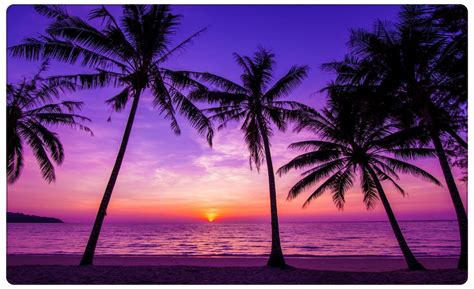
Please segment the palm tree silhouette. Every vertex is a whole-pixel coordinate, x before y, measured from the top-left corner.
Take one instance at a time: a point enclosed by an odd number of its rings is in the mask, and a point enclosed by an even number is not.
[[[44,79],[41,75],[47,68],[47,62],[43,62],[38,72],[30,79],[24,79],[16,84],[7,84],[7,175],[8,183],[12,184],[18,180],[24,166],[23,158],[24,144],[26,143],[32,150],[41,170],[42,177],[49,183],[54,182],[56,178],[53,162],[60,166],[64,160],[64,150],[56,132],[50,131],[50,127],[67,127],[80,129],[92,134],[91,130],[81,122],[91,121],[83,116],[76,114],[75,110],[81,110],[82,102],[71,101],[53,102],[64,93],[74,91],[76,87],[73,83],[67,81],[51,82]]]
[[[272,247],[270,256],[267,265],[274,267],[287,267],[281,248],[278,219],[275,178],[270,147],[270,138],[273,132],[272,123],[282,132],[286,129],[288,121],[298,119],[302,116],[304,111],[312,109],[305,105],[294,101],[284,101],[279,99],[289,94],[307,76],[308,66],[294,66],[281,78],[274,82],[273,86],[269,86],[273,79],[273,72],[275,64],[274,54],[260,47],[252,57],[234,54],[235,59],[244,71],[241,77],[242,85],[221,77],[208,73],[192,73],[191,75],[202,81],[207,81],[221,90],[210,90],[202,87],[190,93],[189,98],[220,105],[218,107],[206,109],[205,112],[211,114],[210,119],[219,122],[219,129],[224,128],[229,122],[244,120],[240,130],[244,133],[244,139],[250,153],[250,169],[254,163],[258,171],[262,163],[266,159],[269,184],[272,233]]]
[[[467,141],[456,133],[456,130],[462,131],[467,137],[467,75],[468,68],[467,51],[467,10],[465,6],[461,5],[432,5],[427,9],[434,26],[438,28],[446,43],[446,47],[443,50],[443,57],[440,58],[439,65],[444,74],[448,76],[442,86],[443,90],[451,96],[449,111],[451,112],[450,123],[455,129],[449,129],[448,133],[453,139],[448,139],[444,138],[444,148],[453,159],[452,165],[461,168],[463,174],[461,180],[467,184]],[[447,106],[446,102],[443,107]]]
[[[326,179],[310,195],[304,203],[304,208],[326,191],[331,191],[334,203],[338,209],[343,209],[345,200],[345,192],[353,186],[356,173],[360,176],[360,184],[364,197],[363,201],[368,209],[372,208],[377,200],[381,200],[400,248],[410,270],[424,270],[423,266],[415,257],[411,251],[403,235],[389,202],[381,182],[388,181],[401,193],[405,196],[405,192],[396,182],[399,178],[398,173],[407,173],[439,185],[439,181],[427,172],[399,158],[406,158],[413,159],[419,157],[433,156],[434,150],[426,148],[412,148],[405,146],[399,146],[401,140],[391,137],[392,125],[382,123],[377,120],[360,117],[354,105],[349,102],[339,111],[331,111],[327,108],[323,109],[323,114],[311,114],[297,126],[296,130],[309,129],[321,137],[317,140],[311,140],[292,143],[288,148],[300,150],[304,152],[280,168],[277,172],[280,176],[293,169],[308,169],[301,174],[302,178],[289,190],[288,199],[292,199],[321,180]]]
[[[36,6],[36,10],[41,14],[55,19],[47,29],[47,35],[42,35],[37,38],[28,38],[21,44],[10,48],[12,55],[34,60],[45,57],[72,64],[79,64],[96,69],[95,73],[58,76],[53,79],[57,81],[63,80],[74,81],[86,88],[115,87],[123,87],[121,92],[106,101],[114,110],[120,112],[125,108],[129,100],[133,100],[128,119],[118,154],[101,202],[91,234],[81,261],[81,265],[88,265],[92,264],[96,246],[107,209],[121,166],[125,153],[141,95],[149,90],[152,94],[154,107],[170,121],[173,132],[179,135],[181,131],[176,118],[176,113],[182,114],[200,134],[205,135],[211,146],[213,132],[210,121],[206,117],[181,91],[199,84],[176,71],[164,68],[162,64],[177,51],[181,49],[203,30],[196,33],[174,47],[170,47],[171,38],[179,23],[179,16],[171,13],[167,5],[124,5],[120,22],[103,6],[91,11],[89,20],[102,20],[101,28],[96,28],[85,20],[71,15],[60,6]]]
[[[419,135],[419,140],[424,143],[432,141],[457,215],[461,244],[460,260],[459,258],[458,269],[467,269],[467,215],[454,179],[442,139],[454,139],[460,147],[467,149],[467,143],[457,132],[467,128],[466,118],[467,92],[465,83],[467,71],[465,64],[465,37],[461,28],[457,38],[443,32],[439,25],[439,20],[433,20],[432,7],[417,5],[403,6],[399,21],[395,26],[381,21],[377,22],[373,31],[358,29],[352,31],[350,40],[351,54],[344,61],[327,64],[326,68],[335,70],[338,74],[336,85],[352,85],[359,84],[377,88],[378,97],[370,99],[374,105],[385,111],[390,118],[407,128],[402,134]]]

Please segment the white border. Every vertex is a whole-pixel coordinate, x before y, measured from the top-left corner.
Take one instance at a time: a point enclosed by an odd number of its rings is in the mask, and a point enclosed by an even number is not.
[[[472,1],[463,0],[459,1],[445,0],[437,0],[421,1],[417,0],[383,1],[365,0],[360,1],[348,0],[317,1],[285,0],[219,0],[180,0],[169,1],[171,0],[160,1],[140,0],[139,4],[252,4],[326,4],[330,5],[337,4],[366,4],[377,5],[424,4],[461,4],[467,7],[468,11],[468,33],[472,33],[474,26],[471,9],[474,5]],[[6,62],[7,58],[6,47],[6,13],[9,6],[15,4],[24,4],[28,5],[37,4],[78,4],[83,5],[102,4],[106,5],[115,4],[126,4],[134,1],[108,0],[95,1],[87,0],[78,0],[61,1],[53,0],[33,1],[17,0],[19,1],[7,0],[0,0],[0,4],[2,12],[0,15],[0,32],[2,36],[0,39],[1,62],[4,66],[0,70],[0,99],[4,102],[6,98]],[[5,233],[0,240],[0,258],[1,262],[0,271],[0,288],[9,288],[14,287],[6,281],[6,165],[0,165],[0,186],[3,194],[0,197],[0,207],[5,208],[4,212],[0,214],[0,231]],[[2,152],[0,163],[6,164],[6,113],[5,106],[0,107],[0,143]],[[469,64],[468,83],[469,90],[473,90],[474,85],[472,74],[474,41],[472,36],[468,34],[468,60]],[[474,250],[472,246],[474,238],[474,231],[471,221],[469,224],[469,251]],[[89,288],[113,288],[127,285],[88,285]],[[52,285],[22,285],[21,288],[48,288]],[[329,287],[330,285],[280,285],[291,288],[296,288],[296,286],[308,286]],[[55,288],[77,288],[77,285],[56,285]],[[468,152],[469,162],[474,158],[474,150],[470,147]],[[469,262],[470,266],[474,266],[473,252],[469,253]],[[159,286],[165,288],[176,288],[177,285],[148,285],[151,286]],[[467,286],[472,287],[473,282],[470,277],[463,287]],[[331,285],[332,288],[339,288],[355,285]],[[468,171],[469,176],[473,175],[474,169],[470,165]],[[474,123],[473,118],[468,118],[469,129]],[[469,102],[468,109],[468,115],[472,115],[472,106]],[[474,188],[473,182],[468,182],[468,191]],[[437,285],[437,288],[449,288],[453,285]],[[413,288],[421,285],[404,285],[403,288]],[[225,285],[225,288],[236,288],[240,285]],[[212,286],[206,285],[193,285],[193,287],[198,287],[203,288]],[[471,128],[467,136],[472,140],[473,134]],[[260,287],[264,287],[268,288],[275,285],[258,285]],[[379,288],[385,285],[375,285],[371,288]],[[468,209],[470,206],[470,199],[468,197]],[[224,285],[216,285],[219,287],[224,287]],[[249,285],[252,287],[256,285]]]

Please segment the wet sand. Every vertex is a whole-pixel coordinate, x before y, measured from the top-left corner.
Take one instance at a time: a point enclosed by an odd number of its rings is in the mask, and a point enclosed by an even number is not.
[[[467,279],[467,273],[455,269],[457,258],[449,257],[419,259],[429,270],[424,272],[408,272],[402,258],[392,257],[287,257],[287,263],[295,268],[283,270],[265,267],[266,257],[208,257],[152,256],[96,256],[94,266],[77,267],[81,256],[63,255],[7,255],[7,278],[10,283],[17,284],[463,284]]]

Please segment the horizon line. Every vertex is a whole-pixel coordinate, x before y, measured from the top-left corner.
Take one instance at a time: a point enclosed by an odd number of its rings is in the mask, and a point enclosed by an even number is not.
[[[116,225],[126,225],[130,224],[155,225],[153,224],[159,225],[198,224],[214,224],[218,223],[225,224],[265,224],[270,222],[268,221],[218,221],[217,220],[212,222],[205,221],[185,222],[165,222],[161,221],[153,222],[113,222],[109,224]],[[292,224],[293,223],[308,223],[306,224],[315,223],[379,223],[383,222],[388,223],[390,222],[387,220],[356,220],[352,221],[348,220],[349,221],[280,221],[280,223]],[[447,222],[458,221],[455,219],[430,219],[418,220],[397,220],[400,222]],[[63,224],[91,224],[91,222],[71,222],[63,221],[63,223],[19,223],[11,222],[6,224],[56,224],[54,225]]]

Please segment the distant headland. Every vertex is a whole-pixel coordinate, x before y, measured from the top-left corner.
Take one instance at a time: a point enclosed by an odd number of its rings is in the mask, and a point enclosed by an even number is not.
[[[57,218],[47,217],[43,217],[32,215],[28,215],[21,213],[17,213],[7,212],[7,223],[64,223],[63,221]]]

